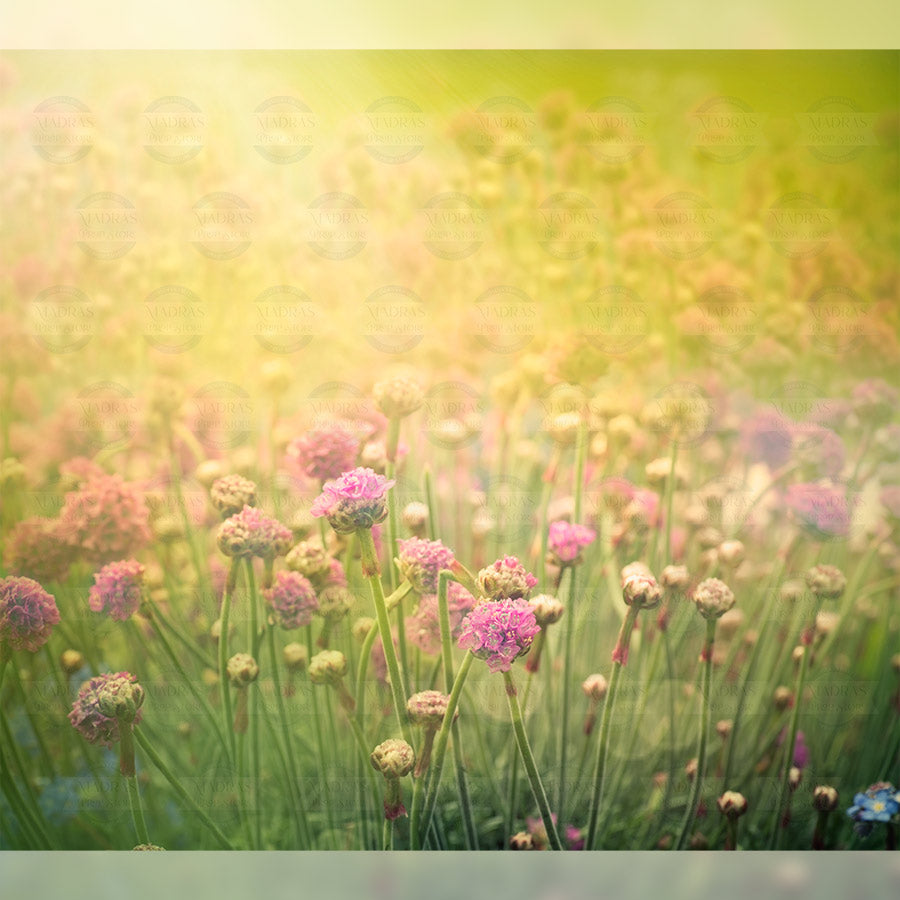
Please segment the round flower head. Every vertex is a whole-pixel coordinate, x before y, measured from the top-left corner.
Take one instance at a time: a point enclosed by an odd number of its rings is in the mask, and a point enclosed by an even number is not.
[[[143,703],[144,697],[143,689],[134,676],[125,673],[126,677],[120,677],[108,680],[97,689],[97,703],[99,711],[105,716],[114,717],[128,723],[132,723]]]
[[[681,592],[685,591],[690,583],[690,576],[687,567],[682,565],[668,565],[662,571],[660,577],[660,583],[665,590]]]
[[[321,542],[317,540],[309,540],[300,542],[289,551],[285,558],[285,563],[289,569],[302,575],[311,580],[325,577],[330,571],[330,557]]]
[[[90,588],[89,603],[92,612],[106,612],[114,621],[125,621],[136,612],[142,600],[142,593],[144,566],[132,559],[106,564],[94,577],[95,584]]]
[[[736,819],[742,816],[746,813],[748,806],[747,800],[741,793],[734,791],[726,791],[717,799],[717,805],[721,813],[730,819]]]
[[[744,560],[745,554],[745,547],[742,541],[736,540],[725,540],[717,547],[717,553],[719,561],[724,565],[730,568],[735,568]]]
[[[838,792],[834,787],[827,785],[817,785],[813,792],[813,807],[817,810],[823,812],[830,812],[837,808],[839,800]]]
[[[513,851],[533,851],[535,847],[534,839],[532,835],[526,831],[520,831],[511,837],[509,841],[509,848]]]
[[[308,650],[306,645],[295,642],[292,642],[284,646],[282,653],[285,666],[289,671],[300,671],[306,668],[308,660]]]
[[[385,520],[387,513],[386,492],[396,483],[375,473],[372,469],[360,467],[343,473],[338,479],[324,483],[322,492],[314,501],[311,512],[314,517],[326,517],[334,530],[340,534],[349,534],[361,528],[369,528]]]
[[[413,748],[405,741],[397,739],[388,739],[375,747],[370,756],[370,761],[374,769],[379,772],[387,778],[398,778],[409,774],[412,770],[415,759]]]
[[[218,546],[223,553],[232,557],[253,557],[272,558],[283,555],[288,551],[293,540],[292,532],[278,521],[266,515],[255,507],[245,506],[242,511],[226,519],[219,528],[217,539]]]
[[[315,655],[309,662],[308,673],[311,681],[316,684],[331,684],[339,682],[347,672],[347,661],[345,655],[339,651],[329,650],[323,650]]]
[[[407,619],[406,632],[409,640],[428,655],[439,655],[441,648],[441,637],[437,595],[428,594],[420,597],[418,606],[414,614]],[[448,607],[452,637],[457,639],[464,617],[475,604],[475,598],[461,585],[456,582],[451,582],[448,586]]]
[[[245,687],[256,680],[259,674],[259,667],[255,659],[247,653],[236,653],[227,661],[226,668],[227,675],[233,686],[238,688]]]
[[[874,823],[890,823],[900,812],[900,794],[890,782],[879,782],[872,785],[863,793],[857,793],[854,797],[853,805],[847,810],[847,815],[857,823],[858,830],[863,834],[867,834],[871,829]]]
[[[373,392],[376,408],[389,419],[398,419],[406,417],[420,408],[424,401],[424,391],[419,383],[411,379],[403,377],[397,377],[374,384]]]
[[[423,503],[414,501],[407,504],[403,509],[401,513],[401,519],[412,535],[416,537],[423,537],[426,529],[429,517],[428,507]]]
[[[608,682],[602,674],[597,673],[589,676],[582,682],[582,689],[586,696],[590,699],[598,702],[604,699],[608,690]]]
[[[412,695],[407,702],[407,713],[412,724],[422,726],[428,729],[436,729],[440,727],[446,713],[450,696],[435,690],[426,690]]]
[[[746,420],[742,426],[740,442],[741,448],[750,461],[763,462],[771,468],[775,469],[785,464],[790,458],[792,441],[789,423],[777,413],[769,412],[761,412]]]
[[[652,572],[646,564],[640,561],[636,561],[628,564],[623,567],[620,573],[620,584],[623,588],[629,577],[636,575],[645,576],[649,578],[653,578]]]
[[[71,724],[89,743],[110,747],[120,739],[119,722],[115,715],[109,715],[101,709],[101,697],[107,709],[110,698],[115,696],[117,691],[126,685],[133,685],[137,679],[128,672],[102,674],[85,681],[80,688],[68,717]],[[140,720],[141,712],[138,707],[133,721],[136,725]]]
[[[359,439],[339,424],[330,427],[312,430],[291,442],[287,449],[287,454],[304,475],[322,482],[336,478],[353,467],[359,450]]]
[[[715,578],[709,578],[700,583],[694,591],[693,600],[702,616],[708,620],[718,619],[732,608],[735,602],[734,594],[728,586],[720,580]]]
[[[341,585],[333,584],[327,586],[321,590],[318,596],[318,607],[316,611],[318,615],[333,622],[338,621],[348,615],[354,603],[355,598],[349,590]]]
[[[398,540],[399,547],[396,562],[401,574],[419,594],[430,594],[437,591],[438,575],[441,570],[450,568],[454,561],[454,553],[439,540],[431,541],[415,537],[404,540]]]
[[[55,519],[33,517],[18,522],[7,538],[4,555],[6,566],[10,572],[32,578],[40,582],[63,581],[67,577],[69,568],[76,556],[75,549],[62,539],[59,524]]]
[[[237,514],[246,506],[256,506],[256,484],[240,475],[232,474],[217,479],[211,486],[210,495],[212,503],[224,518]]]
[[[649,610],[656,608],[662,600],[662,590],[653,575],[639,574],[628,576],[623,585],[623,598],[626,605]]]
[[[493,602],[482,602],[472,609],[463,622],[458,642],[459,646],[486,662],[491,672],[505,672],[509,670],[514,660],[528,652],[536,635],[540,630],[533,611],[527,603],[519,599],[503,599]]]
[[[527,599],[532,588],[537,585],[537,579],[525,569],[516,557],[507,556],[480,570],[477,577],[477,584],[483,596],[490,600],[517,599]]]
[[[551,561],[554,565],[563,566],[574,565],[581,562],[581,552],[583,548],[591,544],[596,538],[596,532],[587,526],[574,524],[564,521],[557,521],[550,524],[548,539],[548,550]]]
[[[272,586],[263,592],[274,622],[284,630],[296,629],[310,624],[314,612],[319,607],[314,588],[308,579],[296,572],[290,571],[280,571],[276,575]]]
[[[810,483],[800,483],[789,486],[785,495],[785,502],[788,509],[800,525],[805,528],[817,539],[846,536],[850,526],[850,514],[845,494],[842,490],[824,484]]]
[[[47,642],[54,626],[60,622],[60,616],[54,598],[32,579],[20,576],[10,576],[0,580],[0,656],[11,650],[25,650],[34,653]]]
[[[823,599],[839,599],[843,594],[846,587],[846,579],[842,571],[835,566],[824,564],[820,564],[808,570],[805,577],[807,585],[814,596]]]
[[[546,594],[541,594],[530,599],[528,602],[535,614],[536,621],[541,628],[558,622],[562,616],[564,611],[564,606],[557,598]]]

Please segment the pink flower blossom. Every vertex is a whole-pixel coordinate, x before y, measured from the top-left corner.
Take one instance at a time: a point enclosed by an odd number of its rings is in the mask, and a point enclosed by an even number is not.
[[[527,653],[540,630],[533,610],[527,603],[519,599],[503,599],[498,601],[483,602],[475,606],[466,617],[462,625],[458,645],[486,662],[491,672],[508,671],[515,659]]]
[[[282,629],[289,630],[309,625],[319,604],[313,587],[309,580],[297,572],[289,571],[281,571],[276,574],[272,587],[264,591],[264,596],[270,608],[274,620]]]
[[[402,575],[413,587],[420,594],[434,593],[437,589],[438,575],[441,570],[448,569],[454,562],[454,553],[439,540],[432,541],[415,537],[404,540],[398,540],[399,549],[396,561]]]
[[[311,430],[292,441],[287,448],[287,455],[305,476],[322,481],[336,478],[353,467],[359,450],[359,439],[341,426],[336,424],[330,427]]]
[[[387,504],[386,493],[396,482],[376,474],[372,469],[359,467],[342,474],[339,478],[325,483],[322,492],[314,501],[311,512],[314,517],[326,516],[336,533],[349,534],[361,528],[369,528],[387,518]]]
[[[120,735],[118,718],[106,715],[100,711],[104,698],[120,691],[123,687],[136,684],[135,676],[125,671],[117,673],[107,673],[91,678],[82,684],[68,717],[71,724],[89,743],[110,747],[119,740]],[[138,708],[133,724],[138,724],[143,712]]]
[[[564,521],[552,522],[549,528],[548,549],[555,563],[562,566],[575,564],[580,561],[581,550],[592,543],[596,537],[596,532],[587,526],[574,524]]]
[[[54,598],[32,579],[20,576],[10,576],[0,580],[0,645],[6,645],[12,650],[25,650],[34,653],[47,642],[54,626],[60,622],[60,616]]]
[[[131,559],[107,564],[94,575],[95,584],[90,588],[89,603],[92,612],[107,612],[112,620],[125,621],[136,612],[141,603],[144,566],[135,560]]]

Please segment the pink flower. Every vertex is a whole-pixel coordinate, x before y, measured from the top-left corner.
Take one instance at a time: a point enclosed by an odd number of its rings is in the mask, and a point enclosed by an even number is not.
[[[264,591],[264,596],[271,610],[274,621],[283,629],[290,630],[309,625],[318,606],[315,590],[308,579],[296,572],[290,571],[277,573],[272,587]]]
[[[552,522],[549,528],[548,549],[553,558],[554,563],[561,566],[577,564],[580,560],[581,549],[592,543],[596,537],[596,532],[587,526],[574,524],[564,521]]]
[[[404,540],[398,540],[399,549],[396,561],[402,575],[419,594],[434,593],[437,589],[438,575],[441,570],[448,569],[454,562],[454,553],[439,540],[432,541],[414,537]]]
[[[31,577],[41,582],[62,581],[66,578],[69,568],[75,557],[74,548],[61,539],[58,523],[55,519],[32,517],[18,523],[9,536],[4,553],[7,569],[15,573]]]
[[[457,645],[486,662],[491,672],[508,671],[514,660],[528,652],[535,636],[540,632],[533,609],[525,602],[519,599],[504,599],[497,601],[483,602],[475,606],[464,620]]]
[[[125,671],[117,673],[107,673],[91,678],[82,684],[68,717],[71,724],[89,743],[111,747],[120,737],[118,719],[114,716],[105,715],[100,709],[108,698],[116,695],[136,684],[135,676]],[[143,712],[138,708],[133,724],[138,724]]]
[[[822,539],[847,535],[850,527],[850,513],[844,491],[826,484],[810,483],[800,483],[789,486],[785,495],[785,503],[788,509],[799,522],[817,538]]]
[[[287,448],[287,454],[304,475],[321,481],[336,478],[353,467],[359,450],[359,439],[340,425],[335,425],[328,428],[314,429],[292,441]]]
[[[48,641],[54,625],[59,623],[60,617],[54,598],[38,583],[29,578],[18,576],[10,576],[0,580],[0,645],[7,645],[9,649],[35,652]]]
[[[386,493],[396,482],[375,473],[371,468],[358,467],[342,474],[339,478],[325,483],[322,492],[314,501],[311,512],[314,517],[326,516],[335,532],[348,535],[361,528],[369,528],[387,518],[387,506]]]
[[[217,542],[221,551],[230,557],[251,557],[272,558],[286,554],[290,548],[293,541],[293,534],[290,529],[255,507],[245,506],[242,511],[226,519],[220,526],[217,537]]]
[[[507,556],[482,569],[478,574],[477,581],[479,587],[485,597],[492,600],[509,599],[527,599],[531,589],[537,585],[537,579],[525,569],[516,557]]]
[[[107,564],[94,577],[95,584],[90,588],[89,603],[92,612],[107,612],[112,620],[125,621],[136,612],[141,603],[144,566],[135,560],[131,559]]]
[[[789,423],[781,416],[773,412],[760,412],[745,421],[742,425],[740,443],[743,451],[752,462],[765,462],[771,469],[777,469],[789,460],[791,452],[791,436]]]
[[[416,611],[406,621],[406,632],[408,639],[428,655],[439,655],[441,648],[441,637],[438,604],[438,598],[434,593],[421,596]],[[475,598],[461,585],[456,582],[450,582],[448,586],[448,608],[452,638],[456,639],[459,635],[463,620],[475,604]]]

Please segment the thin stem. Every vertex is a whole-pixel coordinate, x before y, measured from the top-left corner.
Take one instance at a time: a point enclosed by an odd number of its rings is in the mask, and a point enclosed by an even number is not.
[[[138,843],[149,844],[150,840],[148,831],[142,808],[136,776],[133,775],[124,779],[126,784],[134,824],[138,839]]]
[[[598,741],[593,782],[591,793],[591,800],[585,845],[585,849],[590,850],[595,849],[595,844],[597,832],[598,815],[602,798],[602,791],[606,771],[610,725],[623,665],[618,661],[614,661],[604,705]]]
[[[530,781],[533,794],[538,805],[547,835],[550,849],[557,850],[563,850],[550,809],[549,803],[527,738],[517,697],[516,689],[509,671],[505,671],[504,676],[507,699],[514,730],[520,754]]]
[[[253,809],[253,825],[254,847],[258,850],[262,848],[261,825],[260,771],[261,767],[259,737],[259,686],[257,681],[248,687],[249,693],[250,760]],[[258,610],[259,600],[252,558],[245,559],[250,608],[250,645],[254,659],[258,659],[258,655],[261,636],[258,624]]]
[[[430,540],[435,540],[437,533],[437,527],[436,506],[434,497],[433,480],[430,467],[425,465],[423,472],[423,481],[426,504],[428,508],[428,518],[427,529]]]
[[[227,671],[229,631],[231,599],[237,577],[238,559],[232,558],[227,576],[222,598],[220,618],[220,630],[218,646],[219,680],[220,693],[225,727],[225,733],[229,737],[230,758],[233,766],[236,760],[236,741],[233,726],[230,686]]]
[[[711,706],[710,702],[713,648],[715,639],[716,619],[707,620],[706,639],[702,658],[703,662],[701,696],[701,714],[697,769],[679,837],[674,849],[685,849],[701,795],[705,773],[709,733],[711,725]]]

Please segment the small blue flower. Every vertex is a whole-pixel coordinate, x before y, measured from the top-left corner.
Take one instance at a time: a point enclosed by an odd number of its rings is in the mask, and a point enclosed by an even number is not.
[[[890,823],[900,812],[900,794],[891,783],[880,782],[870,786],[864,793],[856,793],[853,804],[846,812],[859,826],[863,823]],[[864,825],[859,830],[866,833],[871,832],[871,825]]]

